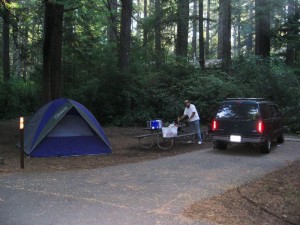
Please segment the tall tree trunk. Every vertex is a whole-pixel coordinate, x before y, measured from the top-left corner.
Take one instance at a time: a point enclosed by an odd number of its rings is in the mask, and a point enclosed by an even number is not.
[[[288,0],[288,4],[287,21],[287,39],[286,58],[286,64],[288,65],[292,65],[294,64],[295,56],[295,38],[297,35],[297,29],[298,31],[296,24],[296,18],[295,14],[296,0]]]
[[[236,55],[239,56],[241,55],[241,12],[242,14],[241,9],[239,6],[238,10],[237,21],[236,29],[237,33],[237,38]]]
[[[4,81],[8,81],[10,78],[10,55],[9,57],[10,40],[9,27],[10,13],[6,6],[5,5],[3,12],[3,52],[3,79]],[[10,0],[5,1],[8,3],[10,3]]]
[[[249,7],[248,11],[249,13],[249,17],[247,25],[248,29],[248,34],[246,38],[246,50],[247,54],[250,54],[252,52],[253,48],[253,20],[254,16],[253,11],[253,3],[249,3]]]
[[[193,20],[192,26],[193,24],[193,28],[192,45],[192,57],[194,61],[194,64],[197,60],[197,54],[198,56],[197,51],[197,0],[193,0],[193,17],[191,18],[193,18],[192,22]]]
[[[70,82],[75,76],[77,71],[76,68],[77,66],[75,62],[74,64],[76,48],[75,43],[75,29],[74,25],[75,19],[75,14],[73,10],[72,12],[68,12],[64,17],[63,45],[69,49],[68,54],[63,57],[62,66],[62,72],[64,75],[64,82]]]
[[[25,24],[24,34],[25,34],[22,39],[23,39],[21,46],[21,59],[22,65],[21,72],[23,80],[25,80],[27,79],[28,69],[29,64],[30,66],[29,59],[29,55],[27,50],[28,46],[28,31],[29,29],[28,24]]]
[[[204,40],[203,23],[203,0],[199,0],[199,63],[203,71],[205,67],[204,48]]]
[[[143,35],[143,45],[144,47],[147,46],[148,42],[148,30],[146,26],[144,24]],[[148,5],[147,0],[144,0],[144,18],[145,20],[148,16]]]
[[[162,60],[162,55],[161,38],[161,15],[162,17],[161,10],[161,0],[155,0],[155,37],[155,56],[156,68],[158,68],[161,66]]]
[[[117,12],[118,8],[117,7],[118,5],[117,0],[108,0],[108,7],[110,15],[110,19],[108,29],[108,38],[109,42],[114,43],[117,41]]]
[[[300,40],[299,42],[300,38],[299,30],[300,24],[300,7],[299,0],[295,0],[295,13],[296,29],[298,26],[298,33],[296,35],[296,41],[297,39],[295,46],[295,55],[294,62],[298,64],[299,66],[300,62]]]
[[[237,37],[238,35],[237,26],[234,26],[233,29],[233,54],[235,58],[238,54],[237,51]]]
[[[219,19],[218,40],[218,58],[223,60],[222,61],[221,66],[224,71],[229,72],[231,61],[231,9],[231,1],[229,0],[219,0]]]
[[[119,51],[119,55],[118,66],[121,71],[126,71],[129,67],[130,57],[131,37],[131,26],[132,6],[132,0],[121,0],[122,5],[121,18],[121,27],[120,36]]]
[[[210,30],[210,10],[211,0],[207,0],[207,15],[206,26],[206,30],[205,47],[205,56],[207,60],[209,58],[210,50],[210,32],[209,34]]]
[[[178,13],[177,16],[177,32],[176,51],[176,55],[178,56],[185,57],[187,56],[188,38],[189,18],[189,1],[185,0],[177,0]]]
[[[139,23],[140,25],[141,19],[141,0],[137,0],[137,7],[136,5],[137,9],[136,11],[137,15],[136,20],[137,21],[136,32],[137,34],[136,35],[139,39],[141,35],[141,29]]]
[[[17,31],[17,27],[14,26],[12,29],[13,45],[13,66],[12,64],[13,70],[14,72],[12,73],[16,74],[17,79],[20,79],[21,77],[21,67],[22,69],[21,61],[21,57],[22,53],[21,52],[21,48],[19,38],[20,40],[18,29]]]
[[[48,102],[54,99],[58,98],[62,96],[62,88],[63,88],[61,72],[62,50],[62,28],[63,20],[64,6],[62,5],[53,3],[49,0],[45,0],[45,8],[44,31],[43,58],[43,70],[44,74],[43,77],[43,101]]]
[[[255,34],[256,32],[255,39],[255,54],[264,58],[266,58],[270,57],[270,47],[271,49],[270,42],[270,37],[271,39],[270,32],[270,5],[269,0],[255,0]]]

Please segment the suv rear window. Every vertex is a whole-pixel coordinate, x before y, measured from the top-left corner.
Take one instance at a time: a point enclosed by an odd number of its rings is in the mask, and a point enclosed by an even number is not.
[[[217,119],[225,119],[232,120],[230,119],[249,120],[255,120],[260,117],[259,116],[259,112],[258,105],[254,103],[231,102],[230,102],[231,103],[223,103],[219,109],[216,116]]]

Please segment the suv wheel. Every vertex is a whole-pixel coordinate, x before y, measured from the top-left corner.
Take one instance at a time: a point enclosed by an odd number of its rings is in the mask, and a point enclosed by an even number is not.
[[[215,141],[215,148],[221,150],[226,150],[227,148],[227,143],[225,142],[219,141]]]
[[[262,145],[260,148],[262,154],[263,153],[265,154],[270,153],[271,145],[271,140],[269,137]]]
[[[280,144],[284,143],[284,137],[282,133],[278,138],[277,136],[277,143]]]

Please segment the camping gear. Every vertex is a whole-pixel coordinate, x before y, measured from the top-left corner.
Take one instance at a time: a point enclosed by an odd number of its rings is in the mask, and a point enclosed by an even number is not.
[[[163,127],[162,130],[163,138],[171,137],[175,137],[177,136],[178,128],[179,127],[173,126],[169,127]]]
[[[162,127],[162,120],[152,120],[150,121],[151,127],[151,129],[161,129]]]
[[[63,156],[82,155],[94,155],[111,153],[111,145],[99,123],[89,110],[81,104],[73,100],[62,98],[53,101],[45,105],[38,110],[25,126],[24,135],[24,150],[27,155],[37,157]]]

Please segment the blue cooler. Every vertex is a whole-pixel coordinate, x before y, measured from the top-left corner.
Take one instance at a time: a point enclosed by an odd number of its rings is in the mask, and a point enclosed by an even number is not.
[[[162,127],[162,121],[160,120],[151,120],[150,125],[151,123],[151,129],[161,129]]]

